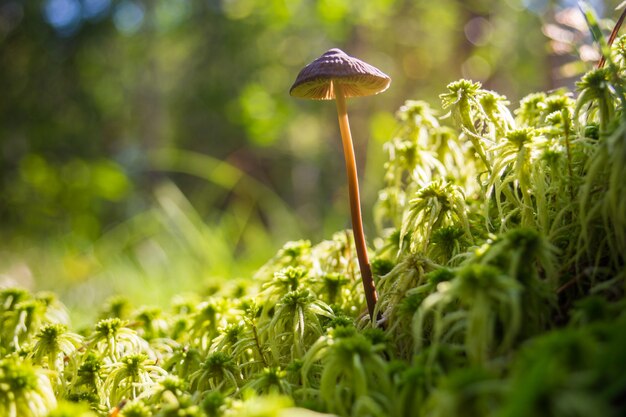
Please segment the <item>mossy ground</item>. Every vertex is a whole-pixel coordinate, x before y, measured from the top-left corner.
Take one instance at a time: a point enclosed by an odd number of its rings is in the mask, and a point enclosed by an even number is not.
[[[177,299],[167,311],[134,305],[120,297],[100,306],[101,318],[88,329],[70,329],[65,308],[52,295],[7,288],[0,293],[0,416],[252,416],[307,415],[313,411],[344,416],[618,416],[626,414],[626,320],[624,295],[626,272],[626,115],[624,111],[624,40],[620,40],[606,68],[593,70],[579,81],[577,98],[565,91],[528,95],[512,113],[506,98],[464,79],[450,84],[441,96],[445,117],[422,101],[407,101],[397,114],[400,126],[395,137],[386,144],[385,186],[380,192],[376,208],[377,236],[370,236],[373,269],[379,294],[376,326],[367,316],[351,232],[343,231],[315,246],[307,241],[288,242],[253,278],[219,290],[207,299]]]

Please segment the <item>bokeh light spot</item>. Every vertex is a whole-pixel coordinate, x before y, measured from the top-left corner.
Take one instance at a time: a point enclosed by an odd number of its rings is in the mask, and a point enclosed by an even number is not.
[[[81,17],[81,6],[78,0],[48,0],[44,7],[44,16],[46,21],[56,29],[62,31],[77,25],[80,21]]]
[[[145,10],[141,4],[133,1],[122,1],[116,8],[113,17],[113,21],[116,28],[122,33],[126,35],[131,35],[137,32],[141,27],[144,20]]]
[[[82,0],[82,14],[84,18],[89,19],[97,19],[101,18],[105,16],[109,10],[111,5],[111,0]]]
[[[490,42],[493,29],[491,23],[486,19],[482,17],[475,17],[468,22],[464,27],[464,32],[468,41],[474,45],[479,46],[485,45]]]
[[[251,84],[245,88],[240,98],[242,109],[244,114],[251,119],[270,119],[274,114],[276,105],[274,100],[270,94],[262,87],[256,84]]]
[[[318,2],[318,12],[322,20],[329,22],[335,22],[343,20],[346,15],[350,12],[350,7],[348,3],[344,0],[322,0]]]
[[[95,164],[92,169],[93,185],[98,195],[107,200],[112,201],[118,201],[126,195],[130,189],[130,182],[120,166],[111,161],[106,160]]]

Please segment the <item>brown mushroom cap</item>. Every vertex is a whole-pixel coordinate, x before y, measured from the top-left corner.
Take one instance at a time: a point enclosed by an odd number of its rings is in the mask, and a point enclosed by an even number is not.
[[[339,49],[334,48],[329,50],[320,57],[309,64],[299,73],[290,91],[290,95],[295,97],[322,100],[330,100],[336,98],[332,86],[332,82],[341,83],[345,97],[353,97],[373,95],[388,89],[391,81],[390,77],[374,67],[356,58],[349,56]]]

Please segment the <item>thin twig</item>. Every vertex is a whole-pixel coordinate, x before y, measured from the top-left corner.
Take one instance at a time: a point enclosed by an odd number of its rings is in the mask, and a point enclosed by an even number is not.
[[[611,33],[608,39],[607,43],[609,47],[611,47],[623,23],[626,18],[626,7],[622,12]],[[603,68],[606,61],[606,58],[603,54],[597,64],[597,69]]]

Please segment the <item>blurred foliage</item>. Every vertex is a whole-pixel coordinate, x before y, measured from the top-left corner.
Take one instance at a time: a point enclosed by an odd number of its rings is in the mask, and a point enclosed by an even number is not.
[[[374,235],[372,206],[382,182],[383,145],[397,127],[392,113],[408,96],[433,101],[449,80],[463,76],[507,95],[513,101],[531,91],[571,84],[572,67],[559,71],[590,37],[561,15],[576,10],[572,1],[524,0],[490,0],[419,2],[407,0],[267,0],[4,0],[0,2],[0,234],[0,271],[25,284],[42,279],[40,271],[54,271],[56,279],[43,287],[58,286],[63,279],[75,283],[99,276],[103,270],[100,243],[117,240],[121,229],[132,244],[113,245],[128,267],[114,292],[128,287],[131,275],[146,276],[147,246],[167,255],[170,265],[190,262],[171,260],[189,248],[172,237],[178,233],[165,219],[169,215],[162,196],[164,188],[181,197],[185,215],[192,212],[210,237],[225,236],[223,253],[191,265],[200,270],[207,262],[220,263],[224,268],[207,267],[201,277],[247,274],[244,264],[267,258],[287,238],[301,237],[319,240],[348,224],[348,208],[342,161],[333,105],[293,100],[286,92],[300,68],[329,47],[338,47],[379,67],[394,79],[386,94],[349,103],[363,186],[366,233]],[[604,14],[609,6],[597,1],[593,5]],[[197,274],[176,272],[184,276],[197,278]],[[161,275],[173,272],[165,267]]]
[[[376,0],[361,2],[338,0],[261,1],[257,0],[69,0],[21,1],[3,1],[0,8],[0,193],[4,196],[0,209],[3,233],[38,236],[70,232],[92,240],[112,224],[150,207],[152,187],[166,177],[172,178],[203,214],[229,205],[215,206],[215,188],[187,176],[165,173],[146,157],[148,151],[168,147],[197,151],[228,161],[274,189],[294,208],[309,232],[319,238],[346,223],[343,185],[333,183],[342,166],[332,106],[294,101],[286,94],[299,68],[328,48],[338,46],[388,72],[394,80],[390,91],[383,96],[354,103],[353,122],[358,144],[357,154],[364,165],[368,137],[375,139],[372,150],[389,138],[390,112],[411,95],[431,100],[452,77],[474,78],[514,99],[531,90],[552,86],[545,70],[546,42],[540,30],[542,15],[570,5],[563,3],[476,0],[470,1],[415,2],[404,0]],[[363,193],[373,201],[379,175],[370,174]],[[372,167],[381,158],[372,152]]]

